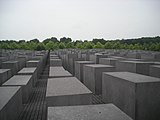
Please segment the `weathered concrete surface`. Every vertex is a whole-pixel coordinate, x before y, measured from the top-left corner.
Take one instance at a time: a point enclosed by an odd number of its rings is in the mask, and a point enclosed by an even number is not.
[[[61,67],[50,67],[49,78],[53,78],[64,77],[70,77],[73,75],[71,74],[67,71],[63,69],[65,68]]]
[[[40,61],[38,60],[29,60],[31,61],[27,61],[26,66],[27,67],[37,67],[40,63]]]
[[[102,93],[103,101],[106,103],[112,103],[114,104],[131,117],[136,120],[156,120],[160,119],[160,113],[159,115],[160,107],[160,79],[158,78],[142,75],[134,73],[126,72],[105,72],[104,74],[103,72],[102,89],[103,87]]]
[[[111,72],[115,71],[115,67],[110,65],[94,64],[90,65],[85,65],[84,68],[84,83],[93,93],[97,94],[101,94],[102,92],[102,73],[105,72]]]
[[[151,65],[150,68],[150,76],[156,77],[160,78],[160,65]]]
[[[7,61],[2,63],[2,68],[5,69],[11,69],[11,74],[14,75],[20,70],[18,65],[18,61]]]
[[[23,103],[27,103],[27,102],[32,90],[32,76],[30,75],[16,75],[12,77],[8,80],[8,81],[3,84],[2,86],[21,86],[22,90],[22,101]]]
[[[0,87],[0,120],[17,120],[18,117],[22,109],[22,97],[21,88],[19,87]]]
[[[5,82],[11,77],[11,70],[9,69],[0,69],[0,86]]]
[[[117,61],[120,61],[118,59],[112,58],[100,58],[99,62],[100,64],[109,65],[115,66]]]
[[[48,79],[47,87],[46,98],[47,106],[59,106],[78,105],[91,104],[92,102],[92,92],[81,83],[77,78],[73,77],[65,77],[61,78],[54,78]]]
[[[62,60],[60,59],[50,59],[50,66],[62,66]]]
[[[97,64],[99,64],[99,59],[102,58],[107,58],[109,56],[106,54],[96,53],[90,57],[90,61],[93,61]]]
[[[100,105],[89,105],[73,106],[55,107],[49,107],[48,110],[48,120],[133,120],[114,105],[112,104],[102,104]]]
[[[75,61],[75,77],[77,77],[83,84],[83,80],[84,76],[83,73],[84,69],[84,65],[93,64],[95,63],[92,61]]]
[[[32,75],[32,85],[35,86],[38,80],[37,68],[35,67],[26,67],[28,68],[24,68],[20,70],[17,74],[20,75]]]
[[[116,63],[116,71],[123,71],[137,73],[145,75],[149,75],[149,69],[150,65],[154,65],[154,62],[150,62],[136,61],[120,61]]]

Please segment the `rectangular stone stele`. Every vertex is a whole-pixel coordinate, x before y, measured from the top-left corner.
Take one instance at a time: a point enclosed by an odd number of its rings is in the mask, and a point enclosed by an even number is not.
[[[111,72],[115,71],[115,67],[110,65],[94,64],[90,65],[86,65],[85,64],[83,73],[84,75],[84,85],[85,85],[95,94],[102,94],[102,73],[105,72]]]
[[[8,81],[3,84],[2,86],[21,86],[22,90],[22,99],[23,103],[26,103],[32,91],[32,76],[30,75],[16,75],[12,77],[8,80]]]
[[[149,75],[149,66],[154,64],[154,62],[150,62],[136,61],[120,61],[116,63],[116,71],[123,72],[121,71],[130,72],[137,73],[145,75]]]
[[[117,61],[118,61],[118,59],[112,58],[100,58],[99,62],[100,64],[109,65],[115,66]]]
[[[5,69],[11,69],[11,74],[13,75],[17,73],[19,69],[18,63],[20,62],[17,61],[7,61],[2,63],[2,68]]]
[[[52,78],[48,79],[47,87],[46,98],[47,106],[63,106],[76,105],[80,105],[91,104],[92,102],[92,92],[80,82],[77,78],[73,77],[64,77],[62,78]]]
[[[32,79],[33,77],[32,81],[32,85],[35,86],[37,82],[38,78],[36,77],[38,77],[37,72],[37,68],[35,67],[27,67],[22,69],[16,74],[21,75],[32,75]]]
[[[83,84],[83,75],[84,67],[83,69],[84,65],[90,64],[94,64],[94,61],[75,61],[75,77],[77,77]]]
[[[22,110],[22,97],[21,88],[19,87],[0,87],[0,120],[17,120],[18,117]]]
[[[62,60],[60,59],[50,59],[50,66],[62,66]]]
[[[28,75],[26,74],[30,75],[32,74],[36,71],[36,67],[31,67],[29,68],[25,68],[21,69],[18,73],[20,75]]]
[[[96,105],[90,105],[72,106],[54,107],[48,107],[48,120],[133,120],[118,108],[115,105],[111,104],[98,104]]]
[[[8,80],[11,76],[11,70],[9,69],[0,69],[0,85],[1,85]]]
[[[50,67],[49,76],[51,78],[65,77],[70,77],[73,75],[71,74],[62,67]]]
[[[151,65],[150,68],[150,76],[156,77],[160,78],[160,65]]]
[[[31,60],[26,62],[26,67],[37,67],[40,62],[39,60]]]
[[[159,115],[160,107],[160,79],[158,78],[152,77],[134,73],[126,72],[105,72],[104,74],[103,72],[102,89],[102,97],[104,102],[107,103],[113,103],[128,115],[134,119],[137,120],[159,120],[160,118],[160,113]]]

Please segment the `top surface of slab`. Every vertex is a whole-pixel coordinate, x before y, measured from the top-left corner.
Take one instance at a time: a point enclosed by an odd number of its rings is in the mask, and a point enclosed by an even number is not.
[[[59,66],[55,67],[50,67],[50,71],[65,71],[65,70],[62,66]]]
[[[154,64],[154,62],[150,62],[140,61],[129,61],[125,60],[127,61],[121,61],[119,62],[129,63],[142,64]]]
[[[119,59],[113,58],[101,58],[99,59],[106,60],[117,60]]]
[[[39,60],[29,60],[31,61],[26,61],[29,62],[39,62]]]
[[[160,68],[160,65],[152,65],[152,67]]]
[[[93,63],[94,65],[94,61],[75,61],[78,63],[82,64],[85,63],[83,64],[88,63]]]
[[[114,67],[110,65],[97,64],[89,64],[91,65],[87,65],[85,66],[98,68],[107,67]]]
[[[5,63],[18,63],[18,61],[5,61],[7,62],[2,62]]]
[[[49,73],[49,77],[60,77],[67,76],[71,76],[73,75],[68,72],[69,71],[64,70],[60,70],[56,69],[58,70],[51,70]]]
[[[0,73],[4,73],[5,72],[10,71],[10,69],[0,69]]]
[[[89,105],[73,106],[55,107],[48,107],[48,120],[80,120],[133,120],[129,117],[119,109],[115,106],[112,104],[102,104],[100,105]]]
[[[26,85],[28,83],[32,76],[30,75],[13,75],[15,76],[11,77],[8,81],[3,84],[4,85],[14,85],[12,86],[16,85],[14,86],[19,85]]]
[[[36,69],[36,67],[29,67],[31,68],[27,67],[29,68],[24,68],[19,71],[18,73],[34,73]]]
[[[79,94],[77,95],[81,94],[90,93],[92,92],[80,82],[77,78],[73,77],[65,77],[61,78],[52,78],[48,79],[47,89],[46,96],[54,96],[69,95],[74,95]]]
[[[17,86],[18,87],[0,87],[0,112],[1,110],[8,102],[15,94],[15,93],[21,88]]]
[[[160,82],[160,79],[158,78],[148,76],[134,73],[128,72],[105,72],[105,74],[119,78],[125,80],[136,83],[152,82]]]

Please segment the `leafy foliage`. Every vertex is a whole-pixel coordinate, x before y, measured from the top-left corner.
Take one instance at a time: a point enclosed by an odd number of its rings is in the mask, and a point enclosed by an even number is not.
[[[94,39],[91,41],[86,41],[88,40],[83,41],[81,40],[77,40],[72,42],[72,39],[70,38],[65,38],[67,37],[60,38],[60,41],[55,37],[48,38],[44,40],[41,42],[37,39],[33,39],[29,41],[21,40],[17,41],[13,40],[1,40],[0,43],[0,49],[15,49],[34,50],[46,50],[63,49],[68,48],[87,49],[94,49],[92,48],[98,49],[102,48],[107,49],[122,49],[141,50],[147,50],[156,51],[160,51],[160,37],[158,36],[156,37],[150,37],[144,38],[144,37],[136,39],[129,39],[123,40],[125,39],[119,40],[112,40],[112,41],[101,39]]]

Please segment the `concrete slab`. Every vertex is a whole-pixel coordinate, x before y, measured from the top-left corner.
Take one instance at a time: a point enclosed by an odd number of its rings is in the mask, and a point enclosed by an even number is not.
[[[35,67],[28,67],[30,68],[26,67],[28,68],[24,68],[20,70],[17,74],[20,75],[32,75],[32,79],[33,77],[32,81],[32,85],[35,86],[38,80],[37,68]]]
[[[0,86],[5,82],[11,77],[11,70],[9,69],[0,69]]]
[[[101,94],[102,92],[102,73],[105,72],[111,72],[115,71],[115,67],[110,65],[94,64],[90,65],[86,65],[85,64],[83,73],[84,75],[84,84],[95,94]]]
[[[18,65],[18,61],[5,61],[7,62],[3,62],[2,65],[2,69],[11,69],[12,76],[13,75],[14,75],[20,70]]]
[[[99,62],[100,64],[109,65],[115,66],[117,61],[120,61],[118,59],[112,58],[100,58]]]
[[[90,61],[93,61],[97,64],[99,64],[99,59],[102,58],[107,58],[109,56],[107,54],[95,53],[95,54],[90,56]]]
[[[26,62],[26,67],[37,67],[40,63],[40,61],[38,60],[31,60]]]
[[[156,77],[160,78],[160,65],[151,65],[150,68],[150,76]]]
[[[83,80],[84,76],[83,73],[84,69],[84,65],[93,64],[95,63],[92,61],[75,61],[75,77],[77,77],[83,84]]]
[[[30,75],[16,75],[12,77],[8,80],[8,81],[3,84],[2,86],[21,86],[22,90],[22,101],[23,103],[27,103],[29,97],[32,91],[32,76]]]
[[[8,58],[6,57],[0,57],[0,69],[2,66],[2,62],[4,62],[8,60]]]
[[[133,120],[114,105],[112,104],[102,104],[100,105],[89,105],[73,106],[55,107],[49,107],[48,110],[48,120]]]
[[[17,120],[18,117],[22,110],[22,97],[21,88],[19,87],[0,87],[0,97],[1,95],[0,100],[0,120]]]
[[[103,101],[106,103],[113,103],[128,115],[134,119],[137,120],[156,120],[160,119],[160,113],[159,115],[160,108],[159,103],[160,105],[160,79],[158,78],[142,75],[134,73],[126,72],[105,72],[107,73],[103,73],[102,88],[103,88],[102,93]]]
[[[52,78],[65,77],[70,77],[73,75],[71,74],[67,71],[63,69],[65,68],[61,67],[50,67],[49,77]]]
[[[65,77],[61,78],[54,78],[48,79],[47,88],[46,96],[47,106],[61,106],[78,105],[91,104],[92,102],[92,92],[81,83],[77,78],[73,77]]]
[[[50,59],[50,66],[62,66],[62,60],[60,59]]]
[[[120,61],[116,63],[116,71],[125,71],[130,72],[137,73],[145,75],[149,75],[149,66],[154,64],[154,62],[150,62],[138,61]]]

